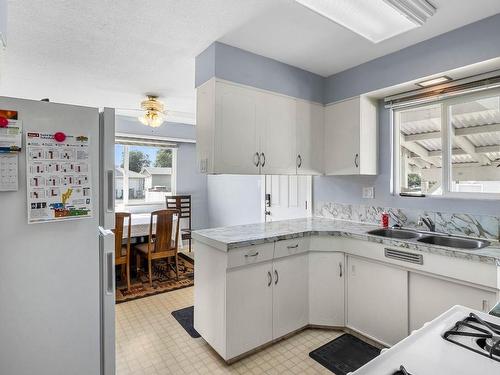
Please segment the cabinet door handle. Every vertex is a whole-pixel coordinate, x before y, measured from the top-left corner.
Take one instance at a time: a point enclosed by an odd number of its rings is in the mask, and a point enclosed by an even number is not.
[[[264,167],[266,162],[266,158],[264,153],[262,151],[261,156],[262,160],[261,162],[261,166]],[[260,161],[260,158],[259,159]]]
[[[250,254],[245,254],[245,257],[255,257],[259,255],[259,254],[258,250],[257,252]]]
[[[271,286],[272,282],[272,275],[270,271],[269,270],[267,274],[268,276],[268,283],[267,285],[268,287]]]
[[[339,262],[339,277],[342,277],[343,275],[343,271],[342,264],[343,263]]]
[[[357,169],[359,166],[358,160],[359,158],[359,154],[355,154],[354,163]]]
[[[482,311],[484,312],[488,312],[489,310],[489,304],[487,300],[483,300],[482,303]]]
[[[294,249],[299,247],[299,244],[294,244],[296,245],[291,245],[287,246],[287,249]]]
[[[260,159],[259,154],[257,151],[254,155],[254,164],[257,168],[258,167],[260,163]]]
[[[297,157],[297,167],[300,168],[302,164],[302,159],[300,153]]]
[[[277,284],[279,280],[279,276],[277,271],[276,269],[274,270],[275,276],[275,285]]]

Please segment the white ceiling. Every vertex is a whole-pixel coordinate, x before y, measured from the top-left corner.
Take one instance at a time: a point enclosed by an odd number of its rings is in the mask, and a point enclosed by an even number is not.
[[[326,76],[386,54],[461,26],[500,12],[500,0],[432,0],[438,9],[436,15],[423,27],[378,44],[374,44],[290,0],[159,0],[135,1],[87,0],[83,1],[43,0],[32,1],[8,0],[8,47],[3,60],[0,79],[0,95],[38,99],[48,97],[53,101],[85,105],[136,108],[146,92],[159,94],[166,103],[167,108],[189,117],[194,113],[195,105],[194,81],[194,57],[215,40],[221,41]]]

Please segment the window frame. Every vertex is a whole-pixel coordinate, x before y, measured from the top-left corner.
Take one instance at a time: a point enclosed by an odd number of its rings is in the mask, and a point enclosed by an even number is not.
[[[452,145],[450,128],[451,124],[449,121],[451,114],[451,107],[457,104],[497,96],[500,98],[500,88],[493,88],[476,92],[461,94],[450,98],[409,105],[390,109],[391,140],[392,144],[391,151],[391,161],[392,165],[391,172],[391,194],[400,196],[401,190],[401,173],[400,168],[401,164],[400,149],[401,144],[400,139],[400,126],[397,116],[401,112],[416,108],[433,105],[441,105],[441,140],[442,166],[441,171],[442,191],[442,195],[425,195],[424,198],[439,199],[475,199],[479,200],[500,199],[500,193],[468,192],[457,192],[451,190],[453,180],[452,177]]]
[[[149,202],[129,202],[129,195],[128,182],[129,178],[128,173],[128,164],[130,147],[135,145],[121,143],[115,139],[114,145],[121,145],[123,148],[123,165],[124,163],[123,172],[123,196],[121,204],[125,210],[128,207],[134,207],[134,208],[154,206],[165,203],[165,200],[161,200]],[[171,195],[176,195],[177,191],[177,147],[159,146],[144,145],[138,144],[137,146],[161,148],[170,149],[172,153],[172,160],[171,191]],[[150,140],[153,141],[157,141],[158,137],[149,139],[141,136],[146,141]],[[117,205],[116,198],[115,199],[115,205]]]

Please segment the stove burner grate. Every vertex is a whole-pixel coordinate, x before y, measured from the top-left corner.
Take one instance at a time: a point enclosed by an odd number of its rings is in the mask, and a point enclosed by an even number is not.
[[[483,320],[473,313],[470,313],[470,315],[464,319],[457,322],[453,328],[445,332],[443,336],[446,340],[472,351],[500,362],[500,326],[487,322]],[[458,337],[465,337],[478,338],[474,340],[477,348],[469,346],[457,340]],[[459,329],[469,329],[467,332]]]
[[[401,365],[399,369],[399,370],[392,374],[395,375],[413,375],[407,371],[403,365]]]

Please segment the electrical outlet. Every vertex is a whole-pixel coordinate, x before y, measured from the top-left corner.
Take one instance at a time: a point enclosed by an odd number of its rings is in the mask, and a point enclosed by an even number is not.
[[[362,196],[363,198],[370,199],[374,199],[375,195],[374,187],[363,187]]]

